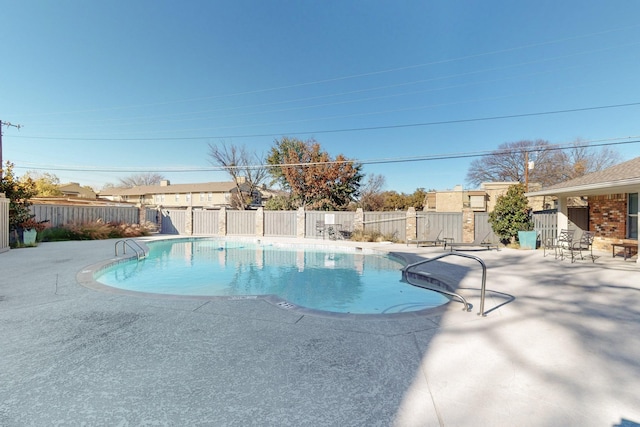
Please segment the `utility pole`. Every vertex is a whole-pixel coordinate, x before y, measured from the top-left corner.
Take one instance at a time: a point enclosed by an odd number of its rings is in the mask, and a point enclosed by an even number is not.
[[[0,119],[0,179],[2,178],[4,165],[3,164],[3,157],[2,152],[3,154],[2,143],[2,128],[3,126],[12,127],[19,129],[23,126],[19,125],[16,125],[9,122],[4,122]]]
[[[524,171],[525,177],[525,191],[528,192],[528,184],[529,176],[528,178],[529,162],[528,151],[525,151],[525,173]]]

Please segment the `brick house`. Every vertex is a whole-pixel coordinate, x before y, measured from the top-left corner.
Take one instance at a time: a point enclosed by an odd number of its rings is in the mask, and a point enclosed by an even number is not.
[[[527,193],[528,196],[556,196],[558,211],[558,229],[568,229],[567,200],[571,197],[580,197],[587,200],[589,218],[588,222],[589,230],[595,232],[594,248],[605,250],[611,250],[611,244],[628,243],[638,245],[638,199],[640,191],[640,156],[601,171],[589,174],[537,191]]]

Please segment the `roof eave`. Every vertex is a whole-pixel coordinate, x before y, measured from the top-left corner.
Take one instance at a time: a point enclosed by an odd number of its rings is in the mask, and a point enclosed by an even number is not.
[[[560,188],[550,189],[526,193],[526,196],[530,197],[541,196],[579,196],[596,195],[635,192],[640,191],[640,178],[637,177],[628,179],[606,182],[565,187],[566,188]]]

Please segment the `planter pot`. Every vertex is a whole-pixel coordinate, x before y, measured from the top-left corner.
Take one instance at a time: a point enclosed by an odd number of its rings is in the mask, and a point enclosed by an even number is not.
[[[520,247],[520,249],[536,249],[537,245],[537,231],[518,231],[518,236]]]
[[[26,245],[31,245],[35,244],[37,233],[38,232],[34,229],[31,229],[27,230],[23,230],[23,243]]]

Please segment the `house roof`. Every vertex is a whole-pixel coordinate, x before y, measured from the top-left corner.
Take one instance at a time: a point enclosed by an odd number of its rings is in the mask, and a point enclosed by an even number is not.
[[[136,196],[145,195],[164,194],[187,193],[209,193],[228,193],[234,191],[236,187],[235,182],[209,182],[207,183],[175,184],[165,185],[160,185],[138,186],[130,188],[112,188],[100,191],[100,196],[106,196],[110,195],[117,196]],[[241,184],[241,187],[245,185]]]
[[[70,183],[59,185],[58,188],[63,194],[68,195],[77,195],[81,197],[90,198],[96,198],[96,193],[89,188],[81,187],[79,183],[74,182],[70,182]]]
[[[573,196],[636,192],[640,191],[640,156],[633,159],[608,168],[601,171],[592,173],[558,184],[549,187],[540,191],[530,192],[525,195],[530,196],[539,196],[554,195]]]

